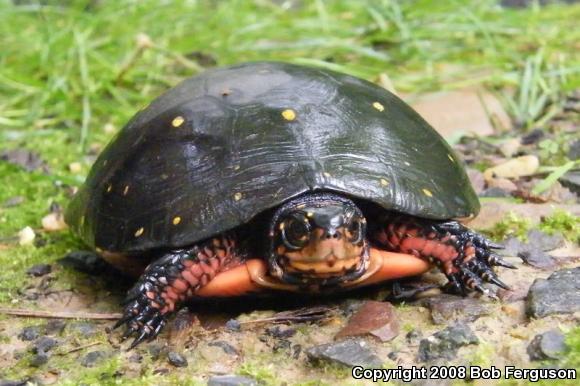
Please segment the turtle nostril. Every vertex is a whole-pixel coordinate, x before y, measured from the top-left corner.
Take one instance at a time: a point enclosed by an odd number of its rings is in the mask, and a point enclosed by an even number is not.
[[[327,230],[326,231],[323,236],[324,239],[339,239],[340,237],[340,233],[336,230],[332,230]]]

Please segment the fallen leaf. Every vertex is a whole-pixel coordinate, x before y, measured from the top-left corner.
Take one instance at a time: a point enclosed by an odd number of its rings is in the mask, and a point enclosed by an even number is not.
[[[383,342],[390,341],[398,335],[399,331],[399,325],[395,315],[394,307],[389,302],[366,301],[359,309],[356,313],[351,316],[346,326],[335,335],[335,339],[369,334],[374,336]]]
[[[488,181],[494,178],[502,177],[505,178],[517,178],[534,174],[539,169],[539,160],[537,156],[533,155],[527,155],[508,160],[508,161],[488,169],[484,171],[484,176],[487,182]]]

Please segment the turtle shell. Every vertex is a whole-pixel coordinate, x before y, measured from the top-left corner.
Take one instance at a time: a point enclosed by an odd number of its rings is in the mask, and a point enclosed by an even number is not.
[[[90,245],[104,250],[124,252],[141,251],[153,248],[184,246],[243,224],[259,213],[306,192],[327,190],[374,202],[384,208],[430,219],[449,219],[475,216],[479,209],[479,203],[459,159],[440,135],[407,104],[383,88],[355,77],[323,69],[276,62],[253,62],[210,71],[188,79],[159,97],[133,117],[101,154],[68,209],[66,218],[69,225]]]

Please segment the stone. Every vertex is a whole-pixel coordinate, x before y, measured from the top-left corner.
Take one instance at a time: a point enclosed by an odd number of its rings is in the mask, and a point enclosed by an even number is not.
[[[16,380],[0,379],[0,386],[27,386],[31,383],[34,382],[30,379]]]
[[[183,355],[179,353],[174,351],[170,351],[168,354],[168,362],[174,366],[177,367],[187,367],[188,363],[186,359]]]
[[[98,331],[94,324],[93,324],[89,322],[74,322],[69,325],[68,330],[79,335],[84,338],[89,338],[95,336],[98,332]]]
[[[442,294],[437,296],[425,299],[423,303],[430,309],[432,321],[436,324],[447,324],[451,321],[463,320],[473,321],[484,315],[487,315],[491,312],[487,305],[477,298],[463,297],[454,296],[452,295]]]
[[[49,354],[44,352],[40,352],[37,354],[33,355],[30,361],[30,366],[33,367],[40,367],[45,364],[48,363],[49,358]]]
[[[372,351],[364,340],[359,340],[349,339],[343,341],[315,346],[305,350],[310,361],[326,361],[350,367],[360,365],[364,367],[377,367],[382,365],[380,358]]]
[[[36,277],[40,277],[49,274],[52,270],[52,266],[49,264],[36,264],[29,268],[26,272],[28,275]]]
[[[572,143],[569,148],[568,154],[568,158],[573,161],[580,159],[580,139],[578,139]]]
[[[552,268],[557,265],[557,261],[550,255],[544,252],[556,249],[565,243],[564,237],[559,232],[553,235],[549,235],[537,229],[532,229],[527,234],[528,243],[525,243],[514,237],[508,239],[504,244],[504,250],[500,253],[506,256],[518,256],[527,264],[538,268],[545,269]]]
[[[570,171],[566,173],[561,177],[560,177],[558,181],[565,187],[569,189],[571,191],[576,194],[580,194],[580,172],[578,171]]]
[[[507,191],[497,187],[492,187],[482,191],[479,195],[479,197],[511,197],[511,193]]]
[[[363,305],[351,316],[347,324],[335,335],[335,339],[341,339],[346,337],[350,337],[367,335],[371,335],[383,342],[389,341],[395,338],[399,332],[399,323],[393,306],[390,302],[369,301],[365,301]]]
[[[546,279],[536,279],[532,285],[528,294],[526,305],[526,312],[529,317],[540,318],[553,314],[566,314],[580,311],[580,267],[564,269],[555,272]]]
[[[468,325],[457,323],[446,328],[425,339],[422,339],[419,346],[418,359],[421,363],[440,359],[451,360],[455,358],[460,347],[472,344],[478,344],[479,340]]]
[[[241,323],[235,319],[231,319],[227,321],[225,326],[227,330],[234,331],[240,331],[241,329]]]
[[[208,346],[212,346],[219,347],[226,353],[232,355],[239,355],[239,353],[237,349],[227,342],[225,341],[216,341],[209,343]]]
[[[40,327],[38,326],[29,326],[24,328],[23,328],[19,334],[18,333],[18,338],[23,341],[32,341],[36,339],[40,336]]]
[[[273,326],[275,327],[270,327],[265,330],[266,334],[279,339],[289,338],[295,335],[296,334],[296,330],[292,328],[282,328],[279,326]]]
[[[497,188],[507,193],[515,192],[518,188],[515,183],[514,184],[511,180],[504,178],[494,178],[490,180],[487,183],[488,188]]]
[[[557,233],[550,235],[537,229],[533,229],[527,232],[528,242],[532,248],[536,248],[545,251],[550,251],[556,249],[560,247],[565,244],[565,239],[561,233]]]
[[[531,249],[529,250],[523,251],[517,254],[525,263],[531,266],[542,269],[547,269],[555,267],[557,264],[556,260],[548,254],[540,250],[536,249]]]
[[[521,144],[524,145],[531,145],[536,143],[540,141],[539,140],[543,138],[545,134],[543,130],[541,129],[535,129],[530,132],[523,136],[522,136],[521,140]]]
[[[251,378],[245,376],[233,375],[219,375],[217,376],[213,376],[208,379],[207,386],[257,386],[258,382]]]
[[[35,353],[45,353],[49,351],[53,348],[58,344],[58,341],[52,338],[45,336],[38,338],[34,344],[31,350]]]
[[[47,335],[59,335],[65,329],[66,325],[66,321],[59,319],[50,319],[44,326],[44,330]]]
[[[55,232],[63,230],[68,227],[64,219],[64,214],[61,212],[52,212],[43,217],[41,221],[42,226],[45,231],[51,232]]]
[[[82,367],[93,367],[97,365],[104,360],[107,356],[106,352],[102,351],[93,351],[88,353],[82,358],[82,359],[80,363]]]
[[[565,338],[561,332],[557,330],[550,330],[535,336],[527,347],[527,352],[531,360],[535,361],[549,359],[559,359],[564,353],[566,349]]]
[[[26,200],[23,196],[14,196],[5,200],[0,206],[4,208],[8,208],[15,207],[21,204]],[[1,381],[0,384],[1,386]]]
[[[494,125],[507,129],[511,128],[511,120],[498,99],[492,94],[481,89],[468,88],[461,90],[423,94],[419,96],[413,95],[406,98],[417,111],[444,137],[449,138],[458,133],[473,133],[482,136],[494,134]]]

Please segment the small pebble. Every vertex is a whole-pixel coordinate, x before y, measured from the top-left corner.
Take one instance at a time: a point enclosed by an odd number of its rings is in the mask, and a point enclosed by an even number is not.
[[[31,359],[30,362],[30,366],[33,367],[39,367],[47,363],[50,355],[44,352],[38,352],[40,353],[34,355]]]
[[[186,359],[183,355],[179,353],[174,351],[170,351],[168,354],[168,362],[174,366],[177,367],[187,367],[188,363]]]
[[[18,232],[18,236],[19,240],[18,242],[20,246],[32,245],[36,236],[36,235],[33,229],[29,226],[27,226]]]
[[[65,222],[63,213],[59,212],[54,212],[48,214],[42,218],[41,222],[42,226],[45,231],[54,232],[66,229],[67,225]]]
[[[241,329],[241,323],[235,319],[231,319],[226,322],[225,327],[227,330],[234,331],[240,331]]]
[[[32,346],[32,351],[35,353],[45,353],[49,351],[53,348],[58,344],[58,341],[52,338],[46,336],[42,336],[44,337],[41,337],[35,342],[33,348]]]
[[[18,333],[18,338],[23,341],[32,341],[36,339],[40,336],[40,330],[39,326],[29,326],[24,328],[23,328],[19,334]]]
[[[527,352],[531,360],[535,361],[549,359],[557,359],[563,356],[566,349],[565,338],[561,332],[557,330],[550,330],[535,336],[528,346]]]
[[[95,326],[91,323],[87,322],[76,322],[69,325],[69,330],[77,334],[84,338],[89,338],[94,336],[97,334],[97,330]]]
[[[21,204],[25,201],[25,198],[22,196],[16,196],[9,198],[0,205],[5,208],[8,208],[17,206]]]
[[[105,359],[107,355],[104,351],[94,351],[90,352],[84,356],[80,363],[83,367],[93,367],[104,360]]]
[[[221,375],[217,376],[213,376],[208,379],[207,386],[256,386],[258,385],[257,381],[251,378],[243,376],[235,375]]]
[[[212,346],[219,347],[226,353],[232,355],[239,355],[238,350],[226,341],[216,341],[209,343],[208,346]]]
[[[296,330],[292,328],[287,328],[283,329],[279,326],[273,326],[275,327],[270,327],[265,330],[266,334],[271,336],[275,338],[289,338],[295,335],[296,334]]]
[[[64,330],[66,326],[66,322],[64,320],[56,319],[51,319],[45,324],[44,329],[46,334],[51,335],[59,335]]]
[[[36,277],[40,277],[48,274],[51,273],[52,269],[51,265],[47,264],[36,264],[29,268],[26,272],[29,275]]]
[[[74,162],[70,164],[69,163],[69,168],[70,172],[76,174],[76,173],[80,173],[82,170],[82,166],[80,162]]]

